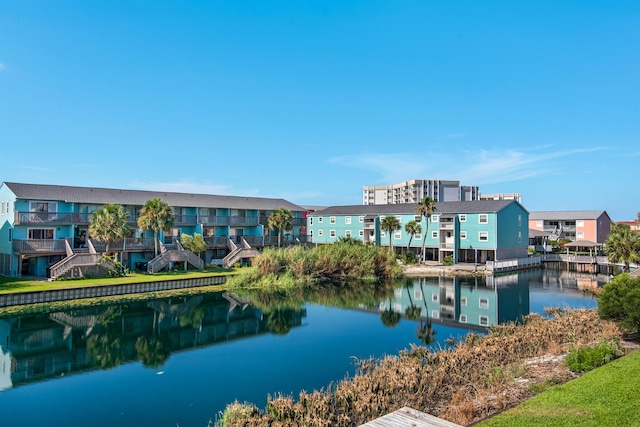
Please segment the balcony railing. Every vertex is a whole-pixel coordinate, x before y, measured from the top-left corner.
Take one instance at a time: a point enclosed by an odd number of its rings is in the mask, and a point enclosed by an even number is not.
[[[174,225],[179,226],[183,226],[196,225],[198,222],[198,216],[194,214],[195,215],[189,215],[175,214],[174,217]]]
[[[233,216],[229,217],[229,225],[234,226],[255,226],[259,225],[259,218],[257,217],[248,217],[236,216]]]
[[[66,253],[66,249],[65,240],[67,240],[69,244],[72,244],[71,239],[13,239],[13,248],[14,252],[22,254],[49,253]]]
[[[204,237],[205,245],[206,243],[207,248],[212,248],[216,247],[223,248],[227,246],[227,241],[228,237],[224,236],[212,236],[208,237]]]
[[[89,224],[89,213],[58,212],[15,212],[15,225],[52,225],[75,224]]]

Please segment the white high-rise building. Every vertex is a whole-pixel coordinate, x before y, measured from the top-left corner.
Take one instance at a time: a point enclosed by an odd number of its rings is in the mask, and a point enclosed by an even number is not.
[[[425,197],[431,197],[435,202],[466,201],[479,200],[480,195],[478,186],[461,186],[459,181],[445,180],[423,180],[417,179],[392,185],[376,186],[363,186],[363,205],[370,205],[392,204],[413,203],[417,203]]]

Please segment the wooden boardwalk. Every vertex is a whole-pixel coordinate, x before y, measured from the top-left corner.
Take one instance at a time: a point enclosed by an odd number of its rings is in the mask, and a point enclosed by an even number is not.
[[[364,424],[359,427],[462,427],[459,425],[413,409],[408,407],[404,407],[398,410]]]

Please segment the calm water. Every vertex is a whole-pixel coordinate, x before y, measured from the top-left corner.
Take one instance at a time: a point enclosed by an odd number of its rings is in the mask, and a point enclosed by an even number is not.
[[[596,279],[558,271],[538,270],[486,279],[418,278],[409,280],[383,297],[362,296],[362,302],[349,298],[326,304],[281,302],[274,306],[255,299],[255,306],[247,297],[226,293],[212,293],[154,301],[140,301],[12,318],[0,316],[0,412],[3,426],[57,425],[74,426],[189,426],[204,427],[231,401],[250,401],[264,408],[267,395],[279,392],[296,395],[302,390],[319,389],[354,373],[354,359],[394,354],[412,344],[434,341],[432,347],[445,346],[445,339],[462,337],[470,332],[484,333],[486,325],[515,320],[530,312],[542,313],[545,307],[595,307],[597,302],[579,289],[601,285]],[[436,334],[424,336],[427,313]]]

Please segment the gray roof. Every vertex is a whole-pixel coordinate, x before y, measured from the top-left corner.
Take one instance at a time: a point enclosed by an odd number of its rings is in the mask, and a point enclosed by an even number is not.
[[[355,205],[331,206],[319,211],[313,212],[308,216],[347,215],[398,215],[415,213],[416,203],[406,203],[404,204],[364,205]],[[435,204],[436,209],[434,213],[439,214],[476,213],[496,213],[512,203],[520,204],[516,201],[512,200],[479,200],[477,201],[463,201],[439,202]]]
[[[133,206],[142,206],[150,199],[159,198],[174,207],[194,207],[242,209],[273,210],[283,207],[291,211],[305,211],[302,207],[282,199],[251,197],[198,194],[172,192],[131,190],[51,185],[16,183],[6,182],[4,183],[19,199],[51,201],[61,201],[77,203],[96,204],[100,205],[109,203]]]
[[[579,210],[577,211],[538,211],[530,212],[529,219],[532,220],[595,220],[604,214],[608,216],[604,210]]]

